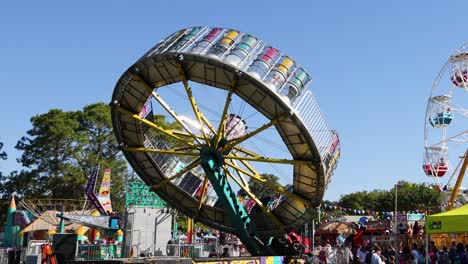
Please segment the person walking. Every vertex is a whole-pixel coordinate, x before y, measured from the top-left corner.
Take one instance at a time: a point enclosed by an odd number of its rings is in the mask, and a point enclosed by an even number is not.
[[[453,263],[456,264],[468,264],[468,257],[465,251],[465,248],[463,244],[462,243],[458,243],[456,247],[456,252],[455,254]]]
[[[384,264],[380,255],[381,255],[381,248],[379,246],[375,246],[374,249],[374,253],[372,254],[371,263],[372,264]]]

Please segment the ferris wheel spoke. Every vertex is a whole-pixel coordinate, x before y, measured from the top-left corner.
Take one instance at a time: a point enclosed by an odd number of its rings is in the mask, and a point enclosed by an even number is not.
[[[232,141],[228,143],[225,149],[231,149],[232,147],[237,145],[260,133],[263,131],[276,124],[285,118],[285,116],[284,115],[280,115],[280,116],[263,125],[257,129],[240,137],[239,137]]]
[[[182,121],[174,110],[165,102],[161,96],[154,91],[152,93],[152,97],[172,116],[177,122],[178,123],[185,129],[189,136],[193,138],[200,144],[202,143],[199,137],[193,133],[189,127]]]
[[[223,130],[226,124],[227,118],[227,114],[232,98],[233,93],[237,85],[238,79],[237,73],[236,75],[235,73],[234,77],[231,82],[231,87],[226,98],[221,118],[216,135],[216,141],[214,142],[214,146],[217,146],[223,135]]]
[[[175,155],[190,156],[194,156],[199,157],[199,153],[197,152],[184,152],[180,150],[185,150],[188,148],[186,147],[179,148],[165,149],[148,148],[142,147],[125,147],[124,149],[125,151],[136,152],[146,152],[153,153],[166,154]]]
[[[198,158],[195,160],[186,167],[174,175],[170,177],[165,179],[159,183],[155,185],[150,189],[154,190],[152,191],[160,189],[163,186],[173,180],[179,177],[184,175],[187,172],[194,168],[200,164],[201,160],[202,159]]]
[[[230,178],[234,180],[239,187],[246,192],[246,193],[260,208],[279,228],[284,228],[284,224],[270,211],[248,187],[248,186],[244,185],[235,177],[231,174],[227,168],[224,168],[226,174],[230,176]]]
[[[187,140],[176,135],[173,130],[167,129],[164,128],[146,119],[140,117],[139,115],[132,112],[120,106],[116,105],[112,106],[118,111],[123,114],[130,116],[135,119],[145,124],[158,131],[172,138],[182,142],[186,144],[187,145],[191,146],[195,145],[191,142]]]
[[[190,86],[188,83],[187,77],[182,61],[178,61],[180,62],[177,65],[177,66],[179,70],[179,74],[181,75],[183,84],[184,87],[193,111],[195,115],[200,126],[200,130],[206,142],[209,142],[209,139],[204,131],[204,127],[201,116],[202,115],[198,107],[194,97]]]
[[[445,143],[448,141],[458,141],[456,140],[459,136],[460,137],[466,134],[467,136],[468,134],[468,130],[464,131],[453,136],[445,139],[437,143],[430,146],[429,145],[429,149],[431,147],[436,147]]]

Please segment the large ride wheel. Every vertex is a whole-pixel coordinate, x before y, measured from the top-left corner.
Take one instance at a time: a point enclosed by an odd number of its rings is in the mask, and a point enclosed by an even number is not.
[[[311,78],[303,68],[284,53],[251,35],[234,30],[221,28],[195,27],[179,31],[160,42],[126,71],[116,85],[112,99],[112,118],[116,137],[128,161],[144,182],[173,207],[207,225],[223,231],[237,234],[244,243],[248,237],[262,239],[298,229],[310,220],[321,202],[340,155],[340,147],[337,133],[329,129],[312,93],[308,88]],[[265,174],[276,174],[280,179],[278,184],[266,180]],[[258,182],[261,188],[249,188],[249,181]],[[264,195],[265,189],[272,191]]]

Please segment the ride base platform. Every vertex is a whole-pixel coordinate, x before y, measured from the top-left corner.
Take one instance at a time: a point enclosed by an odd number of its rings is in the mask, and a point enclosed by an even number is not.
[[[163,256],[157,256],[159,257],[143,258],[124,258],[101,260],[74,260],[66,261],[67,264],[85,264],[96,263],[117,264],[132,263],[165,264],[170,264],[174,263],[181,264],[250,264],[254,263],[269,264],[289,264],[304,263],[303,259],[293,257],[277,256],[269,256],[247,257],[218,258],[186,258]]]

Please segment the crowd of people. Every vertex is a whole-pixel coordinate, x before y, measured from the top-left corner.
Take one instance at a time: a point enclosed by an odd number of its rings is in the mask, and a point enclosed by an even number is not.
[[[324,264],[386,264],[419,264],[426,263],[426,257],[429,264],[468,264],[468,244],[453,242],[451,247],[438,248],[432,240],[427,253],[424,246],[418,246],[415,242],[410,247],[406,246],[399,252],[398,257],[394,248],[388,244],[368,246],[360,246],[352,247],[344,244],[334,247],[329,244],[323,246],[319,246],[315,252],[316,258],[315,263]]]

